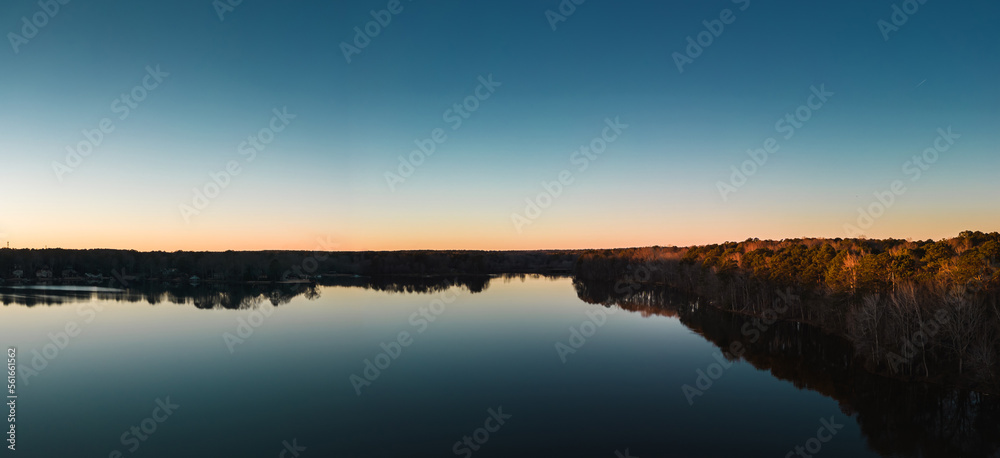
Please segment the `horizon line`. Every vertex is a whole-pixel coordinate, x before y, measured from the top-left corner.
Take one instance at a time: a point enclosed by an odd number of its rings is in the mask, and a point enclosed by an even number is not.
[[[555,252],[562,251],[566,252],[596,250],[614,250],[652,248],[686,248],[733,243],[740,243],[748,241],[767,242],[774,242],[778,243],[793,240],[901,240],[909,242],[922,242],[929,241],[933,242],[958,238],[964,232],[979,232],[987,234],[992,232],[967,230],[959,233],[952,237],[944,237],[936,240],[931,238],[923,239],[889,237],[885,238],[877,238],[867,237],[863,235],[855,237],[839,237],[807,236],[793,237],[778,239],[760,239],[753,236],[743,240],[728,240],[721,242],[686,245],[654,245],[607,247],[565,248],[508,249],[452,248],[441,249],[421,248],[384,250],[374,249],[336,250],[280,249],[263,249],[241,250],[230,249],[222,250],[174,250],[170,251],[161,249],[151,250],[142,250],[131,248],[109,248],[103,247],[81,248],[47,247],[42,248],[1,246],[0,250],[55,250],[78,251],[96,250],[117,251],[133,251],[143,253],[179,253],[183,252],[198,253],[218,253],[235,252],[242,253],[265,252],[315,252],[338,253],[363,253],[368,252],[391,253],[420,252]]]

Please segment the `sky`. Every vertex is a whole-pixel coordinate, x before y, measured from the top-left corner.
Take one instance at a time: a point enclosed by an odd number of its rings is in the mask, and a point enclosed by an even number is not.
[[[1000,28],[996,27],[1000,4],[993,1],[860,1],[830,2],[735,0],[690,1],[424,0],[288,1],[184,0],[173,1],[9,0],[0,4],[0,122],[0,242],[15,247],[112,248],[154,250],[336,249],[340,250],[596,248],[717,243],[751,238],[848,237],[939,239],[967,230],[996,231],[1000,225]]]

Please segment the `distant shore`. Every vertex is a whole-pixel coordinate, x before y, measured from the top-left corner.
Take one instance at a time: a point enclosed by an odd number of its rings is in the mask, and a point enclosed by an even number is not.
[[[278,283],[315,281],[323,276],[448,275],[484,275],[514,273],[571,273],[582,251],[437,251],[359,252],[258,251],[252,252],[142,252],[123,250],[7,249],[0,249],[0,277],[6,283],[83,283],[98,284],[112,282],[123,284],[148,281],[179,283]]]

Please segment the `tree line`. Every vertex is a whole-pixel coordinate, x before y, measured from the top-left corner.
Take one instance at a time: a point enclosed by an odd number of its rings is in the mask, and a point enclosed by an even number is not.
[[[744,241],[684,248],[658,247],[587,251],[580,256],[574,274],[582,281],[609,281],[617,294],[630,293],[650,284],[665,285],[706,299],[711,305],[725,310],[757,316],[773,312],[776,303],[792,302],[781,318],[811,324],[850,341],[863,365],[871,371],[903,378],[996,387],[1000,380],[1000,234],[966,231],[953,238],[935,241],[806,238],[775,241],[752,239]]]
[[[51,249],[0,249],[0,278],[9,281],[62,281],[112,279],[121,282],[150,280],[167,281],[189,281],[192,276],[202,281],[241,282],[275,282],[284,280],[313,278],[325,274],[380,276],[395,275],[486,275],[508,273],[570,273],[579,253],[572,251],[448,251],[344,252],[275,251],[175,252],[96,249],[86,250]]]

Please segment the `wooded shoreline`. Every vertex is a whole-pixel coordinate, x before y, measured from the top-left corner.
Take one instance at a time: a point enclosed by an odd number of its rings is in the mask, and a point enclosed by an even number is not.
[[[234,252],[141,252],[125,250],[0,249],[0,284],[88,284],[127,287],[155,284],[221,283],[252,286],[327,283],[332,279],[368,278],[357,281],[368,287],[417,291],[447,287],[457,282],[475,292],[486,288],[489,276],[532,273],[572,275],[580,282],[608,284],[614,295],[624,297],[647,288],[665,287],[709,301],[716,308],[764,318],[779,303],[788,307],[781,320],[806,322],[850,341],[863,365],[872,372],[910,380],[935,381],[996,391],[1000,383],[1000,234],[966,231],[951,239],[925,241],[850,239],[789,239],[778,241],[757,240],[691,247],[654,247],[596,250],[331,252],[281,251]],[[389,277],[412,279],[397,287]],[[457,278],[444,282],[428,278],[436,276]]]
[[[850,342],[864,367],[872,372],[909,380],[930,381],[997,392],[1000,387],[1000,233],[962,232],[958,237],[939,241],[870,240],[864,239],[800,239],[776,241],[756,240],[688,248],[648,248],[591,251],[580,256],[575,274],[580,281],[613,281],[614,294],[626,294],[659,284],[710,301],[712,306],[764,318],[777,303],[789,306],[784,320],[807,322]]]

